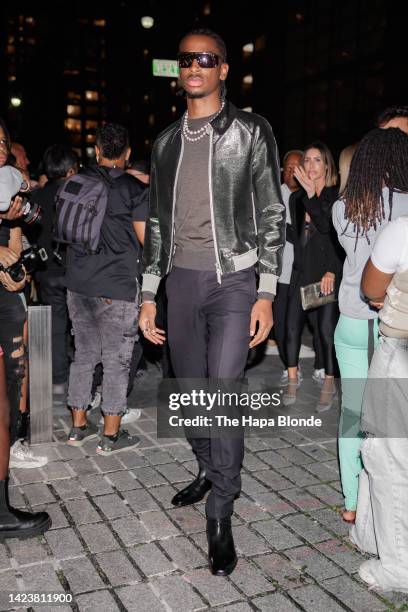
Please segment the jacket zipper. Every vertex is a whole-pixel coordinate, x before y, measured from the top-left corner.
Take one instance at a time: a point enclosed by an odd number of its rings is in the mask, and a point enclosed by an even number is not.
[[[176,201],[176,192],[179,172],[183,155],[184,149],[184,142],[182,134],[181,137],[181,149],[177,167],[176,172],[174,185],[173,190],[172,218],[171,227],[171,239],[169,259],[166,274],[168,274],[171,268],[173,258],[175,250],[174,240],[175,234],[174,222]]]
[[[255,234],[258,235],[258,231],[256,217],[256,211],[253,192],[251,192],[252,205],[253,211],[253,218],[254,224]]]
[[[209,150],[209,170],[208,174],[209,178],[209,189],[210,207],[212,227],[212,231],[215,251],[216,261],[216,268],[217,280],[220,285],[221,281],[222,270],[218,250],[217,240],[216,236],[215,227],[215,222],[213,201],[212,184],[212,161],[213,153],[212,155],[213,137],[213,129],[210,125],[209,128],[210,143]]]

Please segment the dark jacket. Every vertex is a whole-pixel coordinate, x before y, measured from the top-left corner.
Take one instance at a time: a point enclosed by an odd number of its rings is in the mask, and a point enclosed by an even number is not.
[[[239,110],[228,101],[223,110],[214,120],[209,128],[210,142],[210,160],[209,164],[210,200],[218,275],[249,268],[258,262],[260,277],[259,291],[276,293],[276,282],[281,270],[281,260],[285,237],[285,211],[280,186],[277,148],[271,127],[263,117]],[[174,216],[177,179],[184,149],[181,128],[181,118],[158,136],[152,152],[150,191],[150,211],[147,223],[143,257],[144,267],[143,290],[155,292],[161,277],[170,271],[175,250],[174,241]]]
[[[292,242],[294,246],[294,262],[290,285],[290,293],[298,291],[299,287],[320,281],[326,272],[333,272],[335,276],[335,291],[337,295],[341,279],[343,260],[339,243],[331,219],[331,209],[338,196],[338,191],[336,187],[325,187],[319,197],[315,196],[309,199],[302,188],[290,196],[289,205],[292,223],[292,228],[287,237],[288,241]],[[306,245],[302,239],[305,226],[305,212],[309,212],[312,222],[309,236]]]

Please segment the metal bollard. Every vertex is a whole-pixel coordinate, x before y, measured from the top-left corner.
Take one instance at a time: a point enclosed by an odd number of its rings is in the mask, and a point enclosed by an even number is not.
[[[28,306],[28,338],[29,372],[30,416],[30,425],[29,440],[30,444],[36,444],[52,442],[53,426],[52,367],[51,310],[51,306]]]

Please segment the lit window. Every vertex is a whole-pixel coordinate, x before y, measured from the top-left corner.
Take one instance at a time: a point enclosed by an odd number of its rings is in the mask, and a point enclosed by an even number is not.
[[[93,101],[98,101],[99,97],[99,92],[95,91],[88,90],[86,91],[85,92],[85,96],[86,100]]]
[[[150,114],[148,118],[148,123],[150,126],[154,126],[155,122],[155,118],[154,114]]]
[[[37,41],[36,40],[34,37],[31,37],[27,38],[27,44],[31,45],[35,45]]]
[[[33,25],[35,22],[34,18],[30,16],[28,17],[26,17],[26,23],[31,24],[29,25]]]
[[[81,94],[78,93],[73,91],[68,91],[67,94],[67,98],[71,100],[80,100],[81,98]]]
[[[145,139],[144,143],[147,147],[148,145],[149,147],[150,141],[149,139]]]
[[[243,52],[247,54],[253,53],[254,49],[254,44],[252,43],[248,43],[243,46]]]
[[[15,46],[13,45],[7,45],[6,50],[6,54],[11,55],[15,54]]]
[[[242,108],[242,110],[248,112],[252,112],[253,110],[254,109],[250,106],[249,106]]]
[[[248,74],[243,77],[243,83],[246,85],[251,85],[253,82],[253,76],[252,74]]]
[[[173,80],[170,83],[171,88],[174,89],[175,89],[177,85],[177,81]]]
[[[67,118],[64,123],[67,130],[75,132],[80,132],[82,127],[82,123],[81,120],[71,118]]]
[[[78,117],[80,116],[81,112],[81,107],[78,105],[73,105],[69,104],[68,106],[67,104],[67,114],[71,116]]]
[[[85,123],[85,129],[88,130],[97,129],[98,127],[98,121],[91,120],[87,120]]]
[[[143,51],[144,56],[148,56],[149,54],[149,50],[145,48]]]
[[[171,108],[171,110],[173,114],[176,113],[177,109],[176,106],[173,105]]]
[[[210,2],[207,2],[204,7],[203,9],[203,13],[205,16],[209,16],[211,13],[211,7]]]
[[[11,75],[8,77],[8,81],[10,82],[14,82],[16,81],[16,77],[15,75]]]
[[[95,134],[86,134],[86,142],[91,144],[96,142],[96,138]]]
[[[101,27],[105,27],[106,23],[106,20],[104,19],[97,19],[93,21],[94,26]]]
[[[94,157],[95,155],[95,151],[94,147],[86,147],[86,155],[89,157]]]
[[[150,98],[151,97],[147,94],[146,93],[143,97],[144,102],[148,102]]]
[[[13,44],[15,41],[15,37],[13,36],[8,36],[8,44]]]
[[[152,28],[154,25],[154,18],[150,16],[143,16],[141,19],[141,24],[143,28],[148,29]]]

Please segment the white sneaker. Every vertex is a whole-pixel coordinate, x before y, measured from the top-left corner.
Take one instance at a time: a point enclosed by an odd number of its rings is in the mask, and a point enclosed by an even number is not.
[[[272,345],[267,342],[266,345],[264,353],[264,355],[269,356],[278,356],[279,354],[278,346],[275,344],[276,345]]]
[[[319,384],[323,384],[323,383],[325,379],[325,369],[323,368],[321,369],[314,369],[314,371],[312,375],[312,379]]]
[[[280,384],[284,386],[289,384],[288,383],[288,370],[283,370],[283,372],[280,379]],[[297,374],[297,378],[298,388],[303,380],[303,375],[300,367],[298,367]]]
[[[134,422],[140,418],[141,414],[141,409],[127,409],[126,413],[123,416],[121,420],[121,425],[124,424],[128,424]],[[104,424],[104,417],[102,416],[99,422],[100,424]]]
[[[300,350],[299,357],[302,358],[310,358],[315,357],[315,353],[314,350],[306,345],[302,344]]]
[[[10,449],[10,455],[9,468],[40,468],[48,463],[48,458],[44,456],[35,456],[28,446],[24,444],[21,440],[17,440]]]

